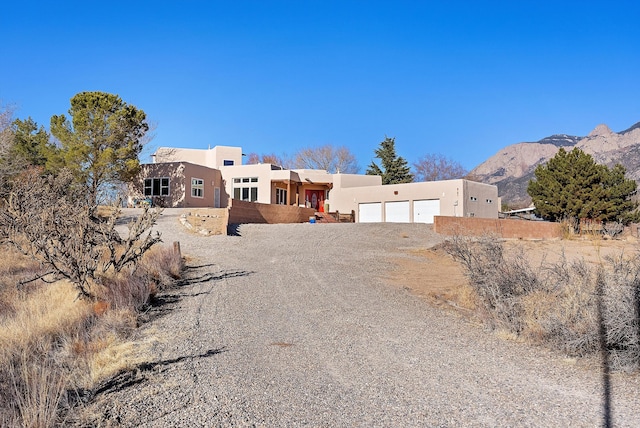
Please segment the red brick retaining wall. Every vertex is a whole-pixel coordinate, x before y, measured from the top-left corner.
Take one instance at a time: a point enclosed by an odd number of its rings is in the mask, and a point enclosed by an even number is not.
[[[557,239],[563,237],[560,223],[514,219],[491,219],[467,217],[456,217],[436,216],[434,219],[434,230],[438,233],[445,235],[453,235],[457,234],[464,235],[479,236],[487,234],[493,234],[503,238],[536,239]]]

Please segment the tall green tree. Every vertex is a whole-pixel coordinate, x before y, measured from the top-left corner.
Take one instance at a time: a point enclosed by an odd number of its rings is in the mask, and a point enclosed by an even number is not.
[[[374,161],[370,164],[366,172],[367,175],[378,175],[382,176],[382,184],[389,184],[408,183],[413,182],[414,177],[406,160],[402,157],[396,154],[395,145],[395,138],[384,137],[386,138],[380,143],[380,147],[375,150],[376,157],[380,159],[381,167]]]
[[[530,181],[527,190],[536,208],[536,213],[545,219],[555,221],[567,218],[600,220],[605,222],[616,221],[627,223],[640,218],[637,212],[638,203],[630,199],[636,192],[636,182],[625,177],[626,169],[619,164],[610,169],[604,165],[597,164],[591,156],[576,148],[569,152],[561,147],[557,154],[545,164],[538,165],[535,171],[535,179]]]
[[[63,165],[73,173],[77,182],[86,186],[88,200],[94,204],[98,202],[99,194],[109,186],[130,182],[140,169],[138,156],[143,147],[142,141],[149,128],[144,111],[126,103],[117,95],[101,92],[80,92],[72,98],[68,118],[64,115],[51,117],[51,132],[61,143],[60,154]]]
[[[37,123],[30,117],[25,120],[16,119],[12,124],[12,128],[14,136],[14,142],[11,151],[12,155],[21,160],[28,166],[34,166],[41,167],[50,172],[56,169],[57,147],[50,140],[50,136],[43,126],[38,127]]]

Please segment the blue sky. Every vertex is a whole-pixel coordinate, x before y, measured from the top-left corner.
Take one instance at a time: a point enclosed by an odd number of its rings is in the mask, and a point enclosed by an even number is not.
[[[203,148],[216,145],[239,145],[246,152],[290,154],[301,148],[330,144],[351,148],[364,171],[385,135],[395,137],[397,152],[411,162],[428,153],[449,156],[470,170],[505,146],[522,141],[535,141],[555,133],[586,135],[601,122],[620,132],[640,120],[640,3],[633,1],[391,1],[186,1],[25,2],[4,3],[0,12],[2,65],[0,69],[0,100],[16,106],[15,117],[30,117],[48,128],[51,115],[67,113],[71,96],[83,91],[102,91],[119,94],[124,101],[144,110],[157,127],[151,147],[164,146]]]

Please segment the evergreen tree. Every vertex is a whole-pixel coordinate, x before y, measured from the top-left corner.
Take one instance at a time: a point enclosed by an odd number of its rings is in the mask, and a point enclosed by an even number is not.
[[[11,154],[16,158],[21,160],[28,166],[44,167],[48,172],[57,169],[56,166],[57,147],[50,141],[50,136],[43,126],[38,127],[37,123],[30,117],[25,120],[16,119],[12,124],[12,128],[14,135],[14,143],[11,149]]]
[[[557,154],[545,164],[538,165],[535,171],[535,180],[530,181],[527,190],[536,208],[536,213],[545,219],[555,221],[565,218],[588,219],[603,221],[620,221],[626,223],[637,220],[639,216],[636,210],[638,203],[631,200],[631,196],[636,193],[636,181],[624,178],[626,172],[623,166],[617,165],[611,169],[603,165],[597,164],[591,156],[576,148],[569,152],[561,147]]]
[[[397,156],[395,148],[395,138],[389,138],[385,136],[385,140],[380,143],[380,147],[375,150],[376,157],[381,160],[381,169],[373,160],[366,172],[367,175],[378,175],[382,176],[382,184],[389,184],[408,183],[413,182],[414,178],[407,161],[403,157]]]
[[[64,166],[73,173],[78,183],[86,186],[88,199],[93,205],[97,202],[99,194],[107,185],[115,185],[132,180],[139,170],[138,156],[142,148],[143,137],[149,128],[145,113],[134,106],[126,104],[119,96],[101,92],[82,92],[71,98],[70,119],[63,115],[51,117],[51,132],[61,143],[60,151]]]

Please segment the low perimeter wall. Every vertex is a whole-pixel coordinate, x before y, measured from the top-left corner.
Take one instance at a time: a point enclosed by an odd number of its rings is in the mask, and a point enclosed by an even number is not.
[[[299,223],[308,222],[310,217],[315,216],[315,210],[311,208],[305,208],[296,206],[292,206],[272,204],[265,204],[252,202],[240,201],[235,199],[230,201],[228,224],[256,223],[267,223],[271,224],[280,223]]]
[[[464,235],[479,236],[487,234],[493,234],[503,238],[530,239],[555,239],[562,238],[562,232],[560,223],[514,219],[491,219],[467,217],[456,217],[434,216],[434,231],[444,235]]]

